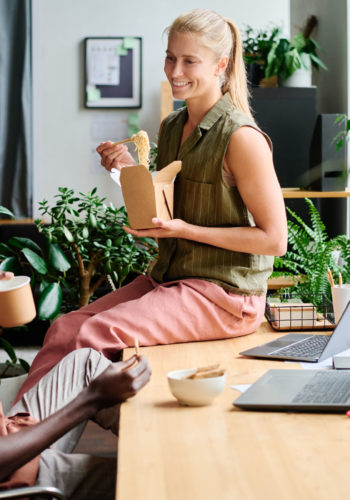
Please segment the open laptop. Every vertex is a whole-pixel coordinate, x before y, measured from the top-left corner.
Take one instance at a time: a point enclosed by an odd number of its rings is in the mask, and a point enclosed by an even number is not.
[[[349,302],[332,334],[328,335],[303,334],[297,333],[285,335],[275,340],[244,351],[239,353],[242,355],[260,358],[281,359],[298,361],[315,362],[321,361],[350,348],[350,302]]]
[[[337,412],[345,412],[350,409],[350,370],[315,370],[270,370],[260,378],[244,393],[234,401],[233,405],[247,410],[290,411]]]

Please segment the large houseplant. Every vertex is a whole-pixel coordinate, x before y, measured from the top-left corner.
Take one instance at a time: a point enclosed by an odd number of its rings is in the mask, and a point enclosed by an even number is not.
[[[311,67],[318,69],[322,68],[327,69],[326,65],[319,59],[317,51],[321,49],[320,45],[310,36],[317,23],[315,16],[311,16],[308,20],[306,25],[303,31],[295,35],[291,41],[285,38],[281,38],[274,42],[267,56],[267,64],[265,70],[265,77],[268,78],[277,75],[282,84],[292,76],[297,70],[306,70],[311,76]]]
[[[311,67],[328,69],[318,56],[318,50],[321,49],[317,42],[311,37],[312,32],[317,24],[317,18],[314,16],[310,16],[306,23],[305,28],[294,36],[291,41],[286,38],[281,36],[282,29],[277,26],[273,26],[267,29],[259,30],[255,30],[249,25],[244,32],[243,43],[244,59],[248,69],[248,79],[253,85],[270,86],[284,85],[292,75],[299,71],[304,70],[309,72],[311,79]]]
[[[128,224],[125,207],[117,208],[111,204],[105,205],[105,199],[98,196],[95,187],[89,194],[76,193],[71,189],[59,187],[56,202],[51,207],[46,199],[38,205],[43,218],[35,221],[38,228],[45,238],[43,249],[30,239],[14,237],[5,244],[0,244],[0,269],[13,271],[17,274],[29,274],[37,301],[38,317],[42,319],[53,319],[58,313],[84,306],[92,299],[95,292],[107,279],[107,275],[115,288],[121,286],[130,273],[140,274],[145,272],[150,262],[157,255],[157,246],[153,239],[146,238],[138,239],[125,232],[121,227]]]
[[[299,296],[306,302],[311,302],[317,305],[321,303],[324,295],[331,301],[330,286],[327,277],[328,267],[336,277],[341,272],[344,283],[350,283],[350,240],[343,234],[329,239],[323,222],[318,211],[310,199],[304,198],[307,203],[311,221],[311,226],[307,225],[297,214],[287,207],[290,217],[288,221],[288,240],[290,249],[284,256],[275,258],[272,277],[291,276],[295,282],[290,291]]]

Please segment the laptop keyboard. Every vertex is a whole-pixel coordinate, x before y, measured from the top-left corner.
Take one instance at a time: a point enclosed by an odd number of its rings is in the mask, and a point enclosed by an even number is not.
[[[312,335],[312,336],[285,347],[272,351],[268,354],[276,354],[280,356],[303,357],[316,357],[321,355],[325,347],[329,340],[329,335]]]
[[[350,378],[348,370],[341,372],[333,370],[331,371],[324,371],[316,373],[312,378],[293,399],[292,403],[315,403],[338,404],[347,403],[350,397]]]

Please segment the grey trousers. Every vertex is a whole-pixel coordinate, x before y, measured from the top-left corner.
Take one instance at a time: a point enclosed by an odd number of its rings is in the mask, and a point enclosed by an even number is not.
[[[36,484],[43,486],[55,486],[63,491],[67,497],[75,500],[90,499],[115,499],[116,462],[114,458],[97,457],[86,454],[76,454],[72,453],[86,425],[86,421],[80,424],[52,444],[50,448],[41,453],[39,471]],[[67,404],[77,396],[80,391],[88,385],[92,379],[96,377],[106,369],[110,363],[102,354],[92,349],[84,348],[72,352],[63,359],[32,388],[23,397],[10,411],[9,416],[21,412],[28,412],[39,421],[44,419]],[[100,426],[117,434],[118,406],[98,412],[95,420]]]

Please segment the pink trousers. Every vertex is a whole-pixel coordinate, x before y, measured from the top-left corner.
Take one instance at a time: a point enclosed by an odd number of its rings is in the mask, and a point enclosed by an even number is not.
[[[28,377],[17,394],[16,402],[68,353],[78,348],[89,347],[101,352],[112,362],[123,348],[134,345],[134,338],[137,337],[141,346],[222,339],[249,334],[256,330],[262,321],[265,305],[265,296],[243,296],[228,292],[214,283],[205,280],[191,279],[160,284],[146,276],[140,276],[131,283],[113,292],[78,310],[67,314],[57,319],[48,330],[43,346],[33,362]]]

